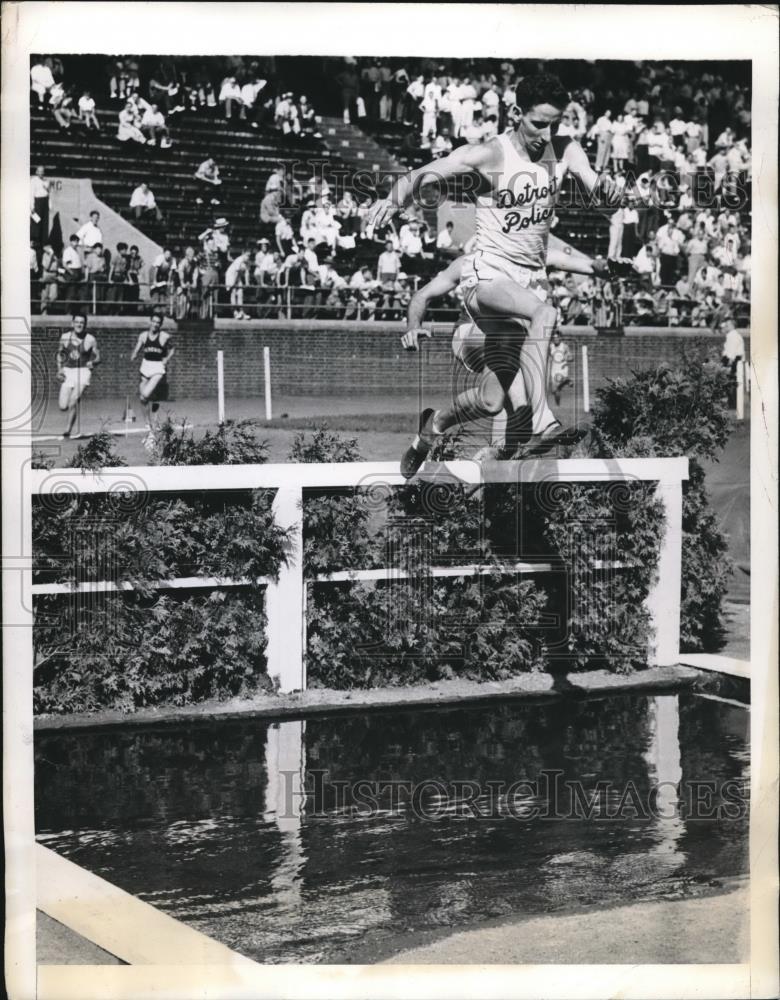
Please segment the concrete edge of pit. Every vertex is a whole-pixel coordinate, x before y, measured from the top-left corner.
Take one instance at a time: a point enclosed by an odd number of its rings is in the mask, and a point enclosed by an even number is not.
[[[178,708],[151,708],[129,713],[114,710],[97,712],[39,716],[34,721],[35,731],[48,731],[204,723],[220,720],[264,718],[277,720],[346,712],[436,708],[444,706],[463,706],[501,700],[557,699],[563,697],[590,697],[689,689],[703,677],[697,668],[681,665],[652,667],[630,674],[614,674],[600,670],[557,676],[546,673],[530,673],[506,680],[481,682],[477,681],[447,680],[424,685],[343,691],[313,688],[297,693],[264,695],[241,701],[209,702]]]

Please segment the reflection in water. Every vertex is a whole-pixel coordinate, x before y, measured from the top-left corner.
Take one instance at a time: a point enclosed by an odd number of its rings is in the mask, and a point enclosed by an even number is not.
[[[496,704],[479,708],[356,715],[267,724],[258,721],[210,723],[177,730],[37,734],[36,815],[40,842],[243,953],[264,962],[348,961],[353,942],[381,944],[399,933],[442,926],[464,926],[489,917],[545,913],[573,906],[655,898],[686,892],[747,870],[747,817],[738,810],[719,818],[693,817],[684,807],[694,782],[713,782],[710,804],[723,805],[726,785],[744,787],[748,777],[748,712],[691,696],[666,695],[538,704]]]

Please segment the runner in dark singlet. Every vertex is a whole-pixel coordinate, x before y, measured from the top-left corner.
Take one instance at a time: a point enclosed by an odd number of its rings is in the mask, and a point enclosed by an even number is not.
[[[60,410],[67,411],[68,415],[64,437],[79,438],[81,434],[72,432],[80,411],[80,400],[86,388],[90,385],[93,366],[100,362],[100,354],[94,336],[86,331],[87,319],[83,314],[74,314],[72,318],[72,329],[60,337],[56,357],[58,378],[61,383],[58,402]]]
[[[132,361],[141,353],[139,396],[142,405],[149,408],[147,416],[147,425],[152,438],[156,429],[154,415],[159,411],[159,403],[168,399],[167,366],[174,354],[170,334],[162,330],[163,318],[159,313],[152,313],[150,329],[140,334],[130,359]]]

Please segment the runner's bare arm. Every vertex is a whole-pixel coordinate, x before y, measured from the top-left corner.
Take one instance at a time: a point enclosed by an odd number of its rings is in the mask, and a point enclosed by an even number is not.
[[[454,290],[460,281],[464,263],[464,257],[456,260],[413,295],[408,308],[407,321],[407,330],[401,341],[403,348],[412,352],[417,350],[420,336],[431,337],[430,331],[422,327],[423,318],[430,302]]]
[[[424,184],[433,183],[441,184],[451,178],[476,172],[483,173],[490,168],[496,157],[496,148],[492,142],[480,145],[466,145],[458,148],[448,155],[412,171],[397,180],[392,187],[387,197],[374,203],[369,212],[367,224],[375,230],[384,226],[398,213],[412,204]]]
[[[603,204],[612,207],[617,205],[620,200],[620,194],[614,181],[606,176],[597,174],[592,167],[584,150],[578,142],[572,141],[567,144],[563,155],[564,161],[570,173],[574,175],[587,193],[599,195]]]
[[[138,338],[136,345],[130,357],[130,361],[134,361],[142,347],[144,343],[145,339],[145,334],[141,333]]]
[[[90,362],[88,367],[93,367],[96,365],[100,364],[101,358],[100,352],[96,341],[93,340],[92,355]]]

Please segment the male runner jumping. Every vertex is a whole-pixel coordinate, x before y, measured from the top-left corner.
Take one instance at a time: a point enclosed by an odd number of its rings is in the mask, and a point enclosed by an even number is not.
[[[140,368],[139,398],[145,409],[149,405],[151,412],[147,412],[147,422],[149,437],[153,437],[157,423],[154,416],[159,409],[159,403],[168,399],[167,366],[174,354],[170,335],[162,330],[163,318],[159,313],[152,313],[150,329],[141,333],[130,358],[132,362],[142,350],[143,356]]]
[[[453,332],[452,347],[453,355],[466,370],[480,376],[480,382],[497,378],[504,393],[502,410],[493,417],[491,446],[480,450],[474,459],[510,457],[516,450],[528,414],[522,412],[529,404],[522,373],[519,369],[519,343],[505,344],[487,338],[463,306]],[[466,257],[462,255],[415,293],[410,302],[407,315],[407,329],[400,342],[406,351],[418,351],[420,337],[431,338],[431,332],[422,326],[425,313],[431,302],[455,290],[461,283],[464,270],[470,266]],[[556,239],[556,246],[548,245],[545,262],[549,268],[586,275],[606,276],[609,270],[606,262],[594,260]],[[453,402],[452,409],[445,408],[439,411],[444,422],[450,427],[460,419],[457,409],[460,395]]]
[[[546,396],[546,370],[549,338],[557,317],[554,307],[547,303],[545,252],[556,201],[565,175],[571,172],[589,194],[601,191],[608,204],[619,198],[613,181],[597,176],[580,144],[571,138],[554,135],[569,98],[558,78],[548,73],[524,79],[516,89],[516,102],[509,110],[510,130],[483,145],[466,145],[396,181],[388,197],[373,204],[367,222],[376,229],[386,225],[394,215],[411,204],[421,185],[435,181],[442,185],[454,177],[477,174],[485,192],[477,194],[476,245],[462,279],[466,308],[491,344],[503,345],[504,355],[521,336],[520,363],[532,409],[532,432],[538,448],[566,440],[569,435],[551,412]],[[401,472],[409,479],[419,469],[436,437],[458,420],[474,420],[498,414],[505,404],[499,378],[486,377],[478,388],[465,391],[458,399],[457,415],[424,410],[420,420],[420,433],[402,459]],[[529,321],[527,336],[518,331],[518,320]]]
[[[62,433],[64,437],[74,439],[82,437],[79,432],[73,434],[73,429],[80,412],[80,400],[86,388],[90,385],[93,367],[100,362],[100,355],[95,337],[86,331],[87,319],[83,314],[74,313],[72,317],[72,329],[61,335],[56,355],[57,377],[61,384],[58,401],[59,409],[68,413],[66,430]]]

